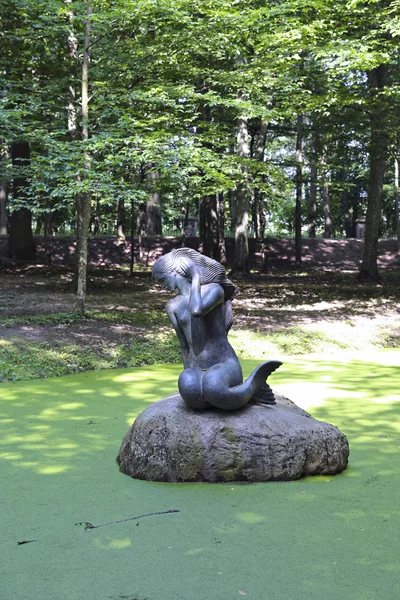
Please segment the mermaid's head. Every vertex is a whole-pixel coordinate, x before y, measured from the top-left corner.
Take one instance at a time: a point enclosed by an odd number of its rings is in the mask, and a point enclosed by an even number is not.
[[[200,276],[200,284],[217,283],[224,289],[225,295],[225,301],[233,298],[235,291],[235,286],[227,277],[224,267],[219,263],[213,259],[201,254],[193,249],[184,247],[172,250],[171,252],[158,258],[153,267],[152,272],[153,278],[157,280],[163,275],[175,273],[189,280],[192,280],[193,267]]]

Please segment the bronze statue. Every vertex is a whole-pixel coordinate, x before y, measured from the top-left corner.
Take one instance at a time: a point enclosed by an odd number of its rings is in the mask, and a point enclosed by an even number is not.
[[[206,409],[212,406],[227,410],[239,409],[249,402],[258,402],[266,404],[275,404],[273,393],[266,381],[269,375],[281,365],[281,361],[268,361],[258,366],[244,382],[241,366],[235,353],[227,338],[228,332],[233,323],[232,302],[236,286],[227,278],[225,270],[218,262],[189,248],[180,248],[158,258],[153,267],[153,278],[168,290],[179,293],[166,304],[167,313],[179,339],[184,367],[178,381],[179,392],[187,405],[194,409]]]

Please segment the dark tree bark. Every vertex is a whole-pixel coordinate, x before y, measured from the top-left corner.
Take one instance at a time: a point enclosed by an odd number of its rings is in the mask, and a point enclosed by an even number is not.
[[[309,191],[308,214],[308,238],[315,238],[316,234],[316,221],[317,199],[317,179],[318,175],[317,168],[317,155],[318,137],[315,131],[311,134],[310,153],[310,186]]]
[[[138,238],[139,260],[139,264],[143,264],[144,260],[143,243],[143,237],[146,232],[146,204],[140,204],[137,213],[137,219],[136,217],[137,225]]]
[[[77,226],[76,263],[77,296],[76,305],[76,310],[83,316],[85,307],[87,280],[87,264],[91,201],[91,196],[89,192],[83,192],[77,195],[76,202],[76,222]],[[88,87],[89,65],[90,35],[92,9],[91,0],[87,1],[87,16],[85,24],[85,32],[84,47],[82,67],[82,138],[84,141],[89,139],[89,104]],[[90,158],[86,152],[85,159],[85,168],[87,172],[90,168]]]
[[[323,203],[324,225],[324,238],[331,239],[332,226],[332,222],[330,210],[329,199],[328,177],[327,164],[327,147],[324,139],[322,151],[321,161],[322,173],[322,197]]]
[[[117,240],[124,241],[126,240],[125,231],[125,223],[126,219],[124,198],[120,198],[118,201],[117,210]]]
[[[44,245],[45,265],[51,265],[52,261],[50,238],[52,226],[52,213],[47,211],[44,215]]]
[[[264,194],[258,188],[254,188],[254,197],[252,211],[252,219],[255,238],[258,240],[262,240],[264,236],[265,230],[264,201]],[[254,159],[263,164],[264,160],[265,147],[267,134],[268,124],[266,121],[261,121],[260,124],[258,133],[255,144],[254,153]]]
[[[221,264],[226,264],[227,259],[226,255],[225,234],[225,203],[223,193],[219,193],[221,194],[217,194],[217,203],[218,225],[218,234],[219,256],[219,260]]]
[[[350,216],[349,201],[349,196],[347,188],[345,187],[346,181],[346,172],[344,168],[341,168],[339,174],[339,180],[343,183],[343,187],[341,195],[344,224],[344,227],[346,238],[350,238],[352,234],[352,225]]]
[[[189,220],[190,205],[190,201],[188,199],[183,210],[184,212],[184,218],[182,228],[182,247],[184,247],[186,243],[186,232]]]
[[[395,233],[397,240],[397,244],[399,250],[400,248],[400,226],[399,203],[399,161],[397,157],[394,162],[394,181],[395,203]]]
[[[10,220],[9,251],[13,261],[28,261],[33,259],[35,255],[35,245],[33,240],[32,223],[32,215],[30,210],[24,207],[13,211]],[[28,142],[16,142],[12,144],[12,163],[16,170],[29,166],[30,162],[30,147]],[[13,182],[13,194],[16,201],[22,201],[27,200],[27,192],[29,185],[25,174],[23,171],[15,175]]]
[[[146,227],[147,235],[151,236],[158,235],[162,235],[161,205],[160,197],[158,193],[154,188],[158,177],[157,171],[150,170],[153,165],[147,165],[145,169],[145,176],[150,186],[149,198],[146,207]]]
[[[7,181],[5,177],[5,166],[6,162],[9,157],[8,155],[7,146],[0,144],[0,210],[0,235],[3,235],[7,234]]]
[[[357,234],[357,222],[359,214],[360,196],[361,190],[360,181],[356,178],[352,192],[351,196],[352,214],[351,237],[355,238]]]
[[[93,218],[93,234],[95,235],[99,235],[100,231],[100,201],[98,197],[96,201],[95,212]]]
[[[228,200],[230,212],[230,230],[234,233],[236,226],[236,195],[234,191],[230,190],[228,192]]]
[[[359,274],[359,280],[380,281],[377,263],[379,229],[381,214],[382,192],[388,143],[388,138],[385,126],[385,104],[379,93],[386,86],[388,78],[387,65],[382,65],[368,72],[368,84],[372,101],[370,116],[371,124],[371,137],[369,153],[369,172],[366,221],[364,248]]]
[[[7,234],[7,180],[0,180],[0,235],[4,235]]]
[[[303,171],[302,166],[303,160],[302,151],[303,129],[303,115],[299,114],[297,118],[296,152],[296,194],[295,217],[295,262],[296,266],[301,266],[302,252],[301,246],[302,234],[301,228],[302,204]]]
[[[200,205],[199,231],[200,235],[200,246],[202,253],[216,260],[219,260],[219,242],[218,217],[217,196],[214,194],[202,198]]]
[[[251,204],[253,193],[249,175],[246,166],[242,166],[242,176],[236,191],[236,212],[235,235],[235,252],[233,270],[236,272],[246,273],[248,270],[248,258],[249,254],[248,241],[248,220],[249,208]],[[237,138],[238,156],[242,158],[249,158],[249,147],[248,124],[245,117],[238,119]]]
[[[135,241],[134,242],[135,234],[135,220],[134,201],[132,197],[131,202],[131,207],[130,230],[131,239],[130,254],[130,276],[133,276],[134,267],[134,263]]]

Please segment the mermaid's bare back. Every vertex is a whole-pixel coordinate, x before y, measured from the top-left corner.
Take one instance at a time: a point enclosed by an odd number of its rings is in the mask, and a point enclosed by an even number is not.
[[[172,320],[181,343],[185,369],[180,375],[178,383],[181,396],[188,405],[195,409],[203,409],[213,406],[227,410],[235,410],[247,404],[251,399],[269,404],[275,403],[272,391],[266,383],[267,376],[280,366],[280,361],[271,361],[261,364],[244,382],[240,363],[234,351],[227,338],[224,315],[224,305],[220,304],[208,313],[202,316],[194,317],[190,314],[188,298],[179,296],[170,304],[168,314],[173,310],[176,321]]]

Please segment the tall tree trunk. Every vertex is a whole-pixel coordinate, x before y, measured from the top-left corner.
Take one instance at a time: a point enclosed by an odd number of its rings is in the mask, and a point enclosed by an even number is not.
[[[365,237],[362,261],[359,274],[360,280],[367,280],[380,281],[377,263],[379,229],[381,214],[382,191],[388,143],[387,132],[385,128],[385,102],[379,94],[386,85],[388,78],[387,65],[381,65],[368,72],[368,84],[372,100],[370,116],[371,122],[371,137],[369,155],[369,172]]]
[[[7,181],[4,179],[0,179],[0,235],[4,235],[7,234]]]
[[[154,165],[148,165],[147,167],[145,176],[150,185],[150,191],[146,206],[146,225],[147,235],[151,236],[158,235],[162,235],[161,205],[159,193],[154,189],[158,178],[158,171],[150,170]]]
[[[187,200],[183,209],[184,213],[184,218],[182,228],[182,247],[185,247],[186,241],[186,231],[188,226],[189,220],[190,204],[190,200]]]
[[[219,256],[219,260],[221,264],[226,264],[227,259],[226,257],[225,232],[225,203],[223,193],[219,193],[217,196],[217,204],[218,226],[218,234]]]
[[[310,152],[310,186],[309,191],[308,214],[308,238],[315,238],[316,234],[316,222],[317,200],[317,180],[318,176],[317,167],[317,154],[318,138],[317,134],[314,130],[311,135]]]
[[[51,248],[50,240],[51,228],[52,213],[47,211],[44,215],[44,245],[45,265],[51,265],[52,261]],[[49,199],[47,199],[47,204],[50,204]]]
[[[228,194],[228,200],[230,212],[230,229],[234,236],[234,234],[236,226],[236,195],[235,191],[229,189]]]
[[[341,182],[343,183],[343,187],[341,195],[343,215],[344,221],[344,227],[346,238],[350,238],[352,235],[352,226],[350,216],[349,202],[348,191],[346,187],[346,172],[344,168],[342,168],[339,173],[339,177]]]
[[[6,144],[0,142],[0,235],[4,235],[7,234],[7,180],[5,174],[6,163],[9,158],[9,156]]]
[[[252,215],[254,234],[256,239],[259,240],[263,239],[265,230],[264,201],[264,193],[256,187],[254,190],[254,197]],[[266,121],[261,121],[258,134],[255,145],[254,158],[259,162],[263,164],[264,162],[264,157],[268,124]]]
[[[9,251],[11,256],[14,261],[28,261],[33,259],[35,254],[35,247],[33,239],[32,224],[32,215],[30,210],[26,207],[22,207],[13,211],[10,220]],[[13,193],[15,201],[21,201],[23,202],[27,200],[28,181],[23,169],[29,166],[30,162],[30,149],[29,142],[14,142],[12,145],[12,159],[13,167],[17,172],[14,177],[13,182]],[[18,173],[19,169],[23,170]]]
[[[303,175],[302,163],[303,163],[302,149],[303,131],[303,115],[300,113],[297,118],[296,152],[296,194],[295,217],[295,262],[296,266],[301,266],[302,252],[301,246],[302,234],[301,219],[302,213],[301,209],[302,199]]]
[[[355,178],[354,185],[351,196],[352,214],[351,237],[357,237],[357,223],[359,212],[360,197],[361,189],[359,178]]]
[[[134,240],[136,231],[135,230],[135,220],[134,201],[132,197],[131,199],[131,207],[130,230],[131,239],[130,254],[130,276],[133,276],[134,266],[134,262],[135,242]]]
[[[201,198],[200,209],[199,230],[200,234],[200,244],[202,253],[216,260],[219,260],[219,243],[218,220],[217,197],[215,194]]]
[[[323,203],[324,225],[324,238],[331,238],[332,224],[329,202],[328,174],[327,167],[327,147],[325,139],[325,135],[324,137],[321,160],[322,180],[322,197]]]
[[[125,221],[126,219],[124,198],[119,198],[117,208],[117,240],[121,241],[125,241],[126,238],[125,233]]]
[[[67,108],[68,130],[70,136],[73,141],[78,136],[77,122],[77,116],[76,93],[74,77],[75,76],[71,75],[71,81],[68,87],[68,103]],[[71,6],[71,10],[67,11],[67,16],[71,24],[71,29],[68,35],[68,45],[71,63],[74,67],[78,64],[79,57],[78,54],[78,40],[72,28],[72,23],[74,15],[72,8],[72,4],[73,0],[65,0],[66,4]]]
[[[83,317],[85,306],[87,279],[88,243],[90,217],[91,197],[89,192],[83,192],[77,195],[76,204],[77,239],[76,252],[76,264],[77,294],[76,309]],[[89,137],[89,102],[88,89],[90,36],[92,9],[91,0],[87,0],[87,15],[85,25],[85,32],[84,47],[82,69],[82,88],[81,92],[82,96],[81,100],[82,112],[82,140],[87,142]],[[85,170],[87,174],[90,167],[90,158],[86,149],[85,151]]]
[[[397,242],[398,249],[400,249],[400,231],[399,196],[399,161],[396,156],[394,163],[394,168],[395,176],[394,180],[395,196],[395,231]]]
[[[139,260],[139,264],[143,264],[144,260],[143,237],[146,232],[146,204],[140,204],[137,213],[137,224],[138,238]]]
[[[100,233],[100,201],[98,197],[97,197],[96,201],[94,218],[93,219],[93,234],[95,235],[99,235]]]
[[[236,191],[236,212],[235,235],[235,252],[233,270],[236,272],[246,273],[248,270],[248,258],[249,254],[248,241],[248,216],[252,198],[252,189],[247,168],[243,163],[242,170],[242,175]],[[238,156],[245,159],[249,157],[249,142],[247,118],[243,117],[238,119],[237,134],[237,148]]]

